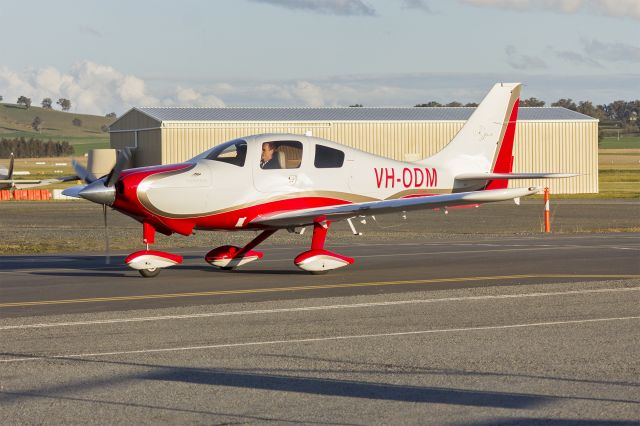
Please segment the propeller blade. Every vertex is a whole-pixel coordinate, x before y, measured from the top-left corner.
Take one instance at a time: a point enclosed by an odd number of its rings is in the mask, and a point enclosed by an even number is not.
[[[7,179],[10,180],[12,179],[14,168],[14,155],[12,152],[10,155],[10,162],[9,166]]]
[[[112,187],[117,181],[121,173],[127,165],[131,157],[131,152],[129,147],[125,147],[124,149],[119,152],[116,163],[106,179],[105,186],[108,187]]]
[[[63,190],[62,194],[66,196],[77,198],[83,198],[79,196],[79,192],[86,188],[86,185],[77,185],[79,186],[74,186]]]
[[[75,160],[73,160],[72,165],[79,178],[87,183],[91,183],[97,180],[97,178],[88,170],[83,166],[80,164]]]
[[[103,204],[103,214],[105,242],[105,264],[109,265],[110,263],[110,257],[109,236],[108,228],[107,213],[107,206]]]

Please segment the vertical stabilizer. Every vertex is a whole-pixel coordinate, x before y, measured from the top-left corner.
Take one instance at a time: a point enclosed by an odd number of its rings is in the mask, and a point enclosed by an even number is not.
[[[420,161],[449,170],[453,176],[464,173],[510,172],[512,164],[512,153],[521,83],[497,83],[493,87],[450,143],[434,156]],[[488,186],[493,185],[491,189],[506,188],[506,180],[489,182]]]

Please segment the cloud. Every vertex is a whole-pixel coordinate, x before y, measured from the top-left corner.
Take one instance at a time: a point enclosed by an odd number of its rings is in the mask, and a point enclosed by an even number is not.
[[[425,0],[401,0],[402,6],[403,8],[408,9],[416,9],[421,10],[428,13],[433,13],[433,11],[429,5]]]
[[[583,65],[595,68],[603,68],[602,64],[590,57],[577,52],[569,51],[559,51],[555,53],[558,57],[568,62],[578,65]]]
[[[635,46],[623,43],[608,43],[599,41],[594,39],[590,40],[583,39],[582,41],[585,51],[588,55],[604,61],[625,62],[636,63],[640,62],[640,47]]]
[[[345,16],[374,16],[377,14],[374,8],[362,0],[248,0],[257,3],[262,3],[293,10],[301,10],[321,14]]]
[[[5,102],[15,102],[20,95],[31,97],[35,106],[45,97],[51,97],[55,102],[60,96],[72,100],[72,111],[102,115],[112,111],[120,115],[133,106],[234,107],[262,106],[267,107],[323,107],[346,106],[357,103],[367,106],[409,106],[434,100],[443,103],[458,101],[463,103],[480,101],[496,81],[523,81],[526,95],[552,102],[562,98],[591,101],[595,103],[608,103],[615,99],[634,99],[638,97],[637,90],[629,90],[640,86],[640,73],[629,75],[610,73],[592,76],[568,75],[527,75],[532,66],[525,66],[531,59],[514,51],[513,55],[517,65],[526,70],[503,73],[410,73],[334,76],[322,79],[266,80],[239,80],[228,82],[189,82],[155,81],[151,87],[140,77],[124,73],[112,67],[87,61],[76,64],[64,71],[49,67],[16,71],[0,65],[0,90]]]
[[[79,31],[84,34],[90,35],[95,37],[102,38],[102,33],[95,29],[86,25],[82,25],[79,27]]]
[[[512,67],[516,69],[523,70],[545,69],[547,66],[545,62],[539,57],[525,55],[518,52],[515,46],[511,45],[507,45],[505,49],[505,53],[507,54],[507,63]]]
[[[487,7],[525,11],[535,9],[539,9],[552,11],[569,14],[580,12],[585,12],[593,14],[604,14],[611,17],[624,17],[636,19],[640,19],[640,1],[636,0],[459,0],[460,3],[480,7]]]
[[[0,67],[0,92],[6,102],[13,102],[20,96],[31,97],[34,105],[38,105],[41,99],[49,97],[55,100],[62,98],[70,99],[72,103],[72,111],[101,115],[113,111],[122,112],[134,106],[224,106],[224,102],[212,92],[201,93],[191,88],[179,86],[167,93],[150,94],[144,79],[123,73],[110,66],[98,64],[90,61],[75,63],[68,71],[63,72],[51,66],[17,72],[5,66]]]
[[[293,91],[294,96],[298,98],[304,102],[307,106],[314,107],[321,107],[325,105],[325,102],[322,89],[319,87],[307,81],[300,81],[295,84]]]
[[[201,107],[224,107],[225,103],[219,98],[213,95],[204,95],[191,88],[179,86],[176,89],[176,95],[175,99],[177,104],[182,106]]]

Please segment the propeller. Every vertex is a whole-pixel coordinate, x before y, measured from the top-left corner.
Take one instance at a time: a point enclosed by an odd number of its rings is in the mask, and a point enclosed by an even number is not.
[[[85,188],[78,192],[78,196],[94,202],[100,204],[112,205],[115,200],[115,190],[114,186],[131,158],[131,150],[127,147],[119,152],[116,163],[108,175],[89,183]],[[91,178],[90,173],[78,164],[78,169],[87,179]]]
[[[103,209],[103,218],[104,226],[105,248],[105,264],[109,265],[110,263],[110,250],[108,225],[107,216],[107,206],[108,205],[104,204],[102,205]]]
[[[116,163],[107,177],[105,184],[106,187],[112,187],[117,181],[121,173],[129,162],[131,158],[131,151],[129,147],[125,147],[124,149],[120,151],[117,158]]]
[[[10,162],[9,166],[7,179],[10,180],[11,180],[13,175],[14,169],[14,155],[12,152],[10,155]]]
[[[90,184],[97,180],[97,179],[90,171],[80,164],[75,160],[72,160],[72,165],[74,170],[79,178],[84,181],[88,184]]]
[[[131,152],[130,148],[126,147],[119,151],[116,163],[109,173],[109,174],[98,179],[86,168],[74,160],[72,163],[73,167],[79,178],[85,181],[87,185],[78,186],[66,189],[63,193],[65,195],[83,198],[102,205],[105,243],[105,263],[110,265],[110,247],[107,212],[107,206],[112,205],[115,200],[115,190],[114,186],[131,158]]]

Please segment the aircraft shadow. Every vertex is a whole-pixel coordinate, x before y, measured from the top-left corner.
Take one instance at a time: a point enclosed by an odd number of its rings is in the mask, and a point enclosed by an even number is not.
[[[45,276],[50,276],[73,277],[128,277],[130,276],[124,273],[108,272],[84,271],[78,272],[31,272],[30,275]]]
[[[493,419],[476,422],[454,423],[454,425],[475,426],[537,426],[541,425],[550,426],[625,426],[638,425],[638,422],[630,421],[611,420],[613,421],[590,419],[565,419],[543,418],[526,418],[516,417],[518,418]]]
[[[239,274],[241,275],[246,274],[269,275],[307,275],[312,275],[308,272],[296,269],[285,270],[283,269],[259,269],[249,270],[240,268],[233,270],[222,270],[212,266],[192,265],[179,265],[171,269],[176,270],[184,270],[199,271],[222,274]]]
[[[97,380],[81,381],[74,384],[69,383],[40,389],[34,389],[14,394],[0,391],[0,402],[15,402],[25,398],[45,396],[54,398],[61,393],[110,386],[117,382],[134,382],[144,380],[177,382],[202,385],[281,391],[316,395],[418,403],[434,403],[480,407],[516,409],[532,409],[552,402],[559,397],[530,394],[435,387],[390,384],[385,383],[283,375],[233,369],[207,369],[163,366],[113,361],[72,358],[52,358],[51,361],[98,363],[143,367],[151,370],[145,372]],[[32,356],[24,354],[3,353],[4,356],[15,357]]]
[[[230,370],[198,370],[177,368],[166,371],[151,373],[143,379],[223,386],[301,393],[318,395],[420,403],[435,403],[482,407],[518,409],[531,409],[551,402],[553,398],[544,396],[499,392],[415,386],[319,378],[249,373]]]

